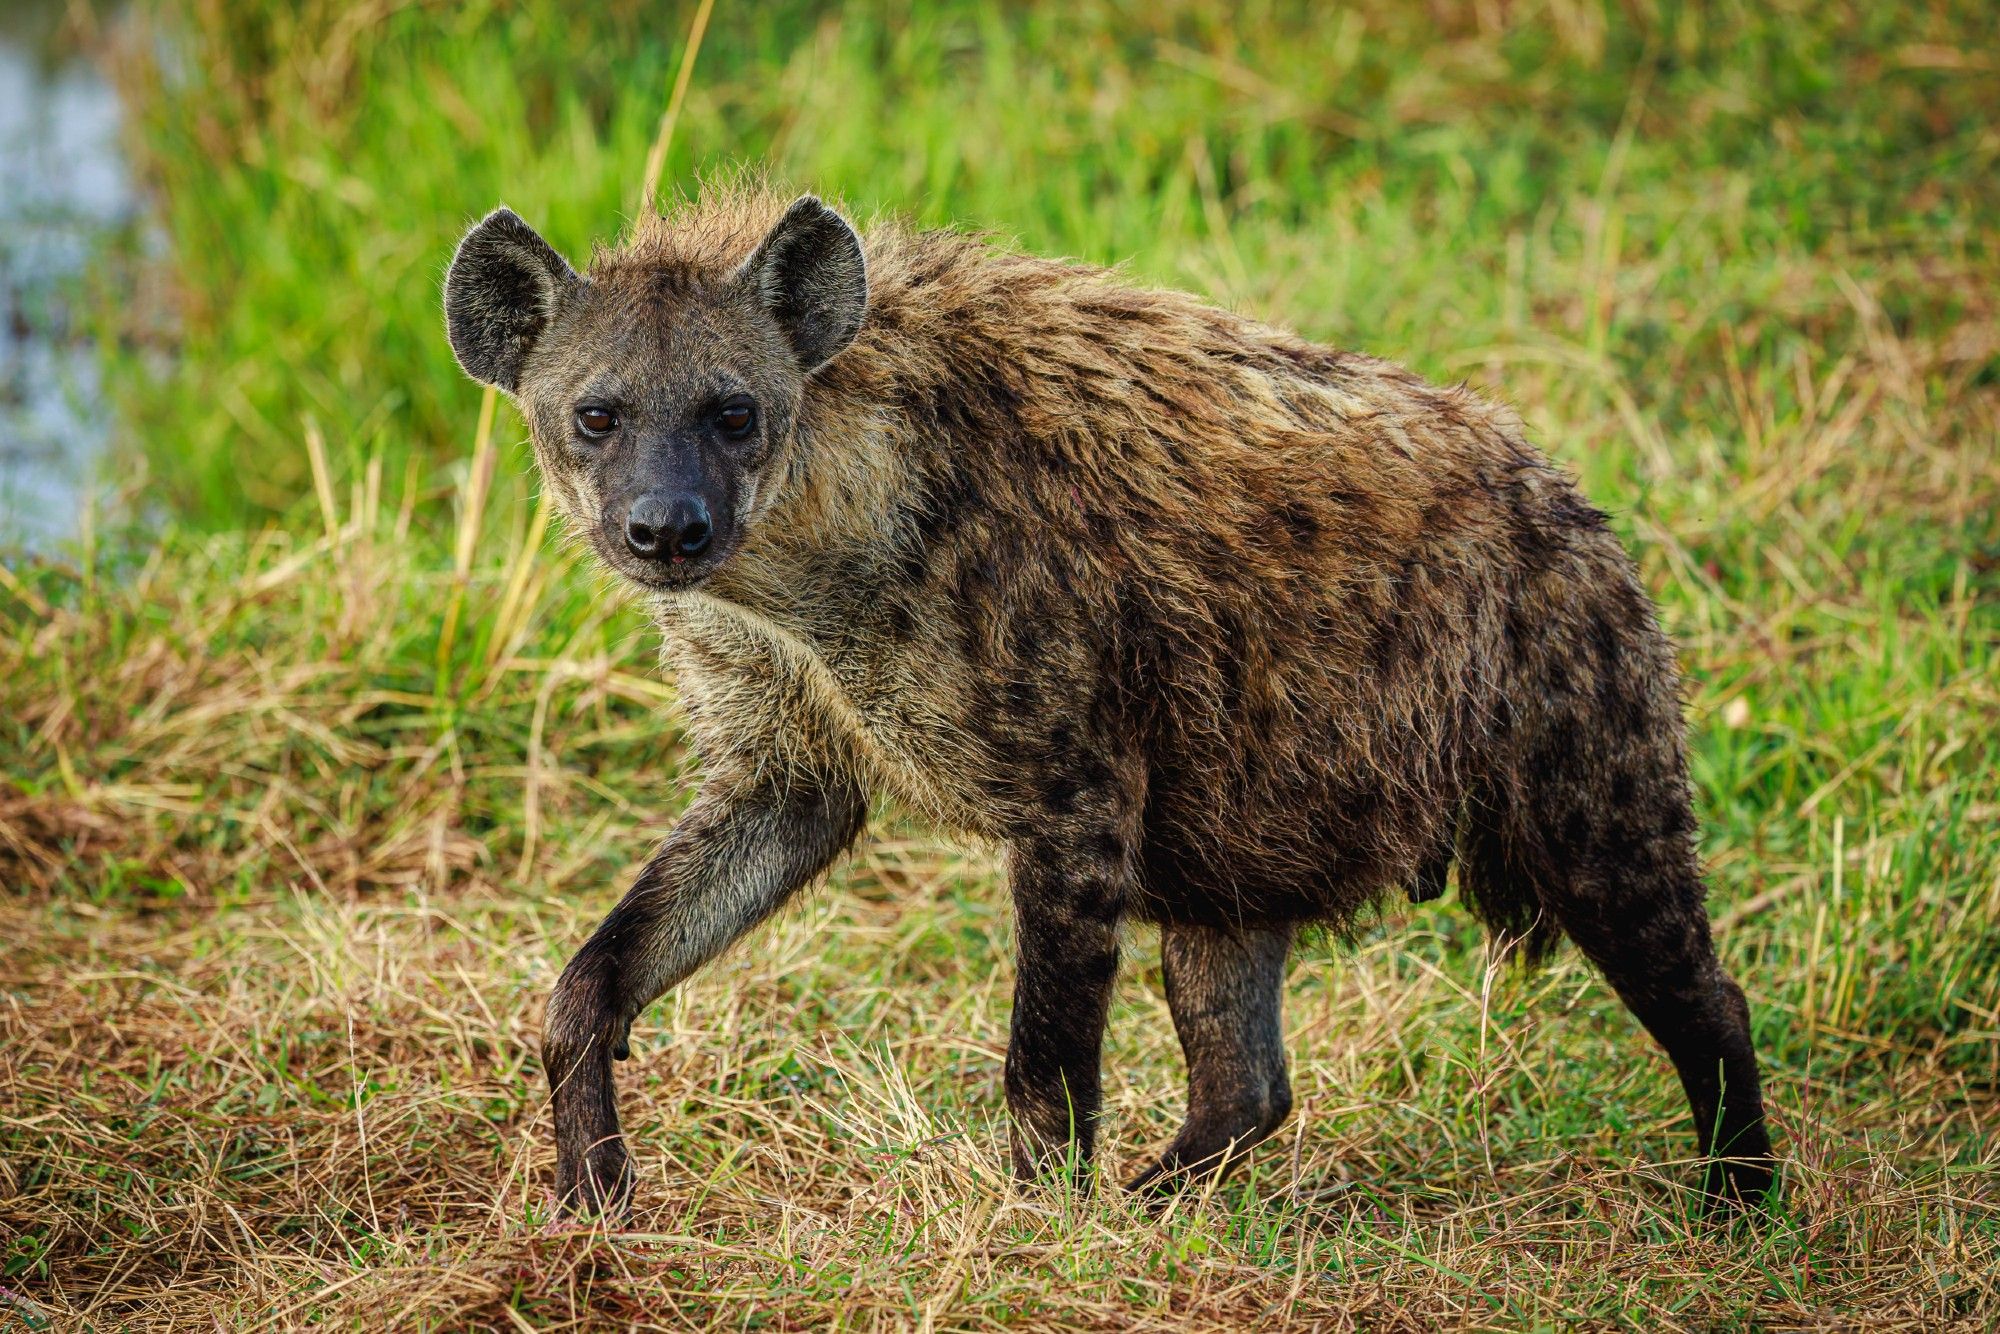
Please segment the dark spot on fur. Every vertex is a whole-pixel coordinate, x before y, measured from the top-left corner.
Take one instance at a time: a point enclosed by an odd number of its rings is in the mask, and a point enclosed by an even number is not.
[[[1581,853],[1589,847],[1590,837],[1590,822],[1588,814],[1582,809],[1573,807],[1565,813],[1561,827],[1561,836],[1566,850],[1573,856]]]
[[[1074,776],[1064,773],[1058,773],[1045,779],[1042,784],[1040,794],[1044,806],[1052,815],[1071,815],[1076,810],[1076,799],[1082,787]]]
[[[1291,502],[1281,507],[1278,513],[1279,519],[1292,544],[1300,549],[1313,547],[1321,531],[1320,523],[1308,506],[1299,502]]]

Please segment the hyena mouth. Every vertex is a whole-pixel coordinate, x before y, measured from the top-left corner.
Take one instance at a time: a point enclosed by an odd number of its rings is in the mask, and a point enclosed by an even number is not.
[[[630,582],[648,591],[661,592],[680,591],[692,588],[702,582],[713,569],[712,562],[698,561],[670,566],[638,570],[623,566],[615,567],[620,575]]]
[[[658,592],[684,591],[700,584],[716,571],[730,556],[730,547],[713,548],[697,557],[674,557],[666,561],[640,563],[629,558],[605,557],[606,564],[623,578],[649,591]]]

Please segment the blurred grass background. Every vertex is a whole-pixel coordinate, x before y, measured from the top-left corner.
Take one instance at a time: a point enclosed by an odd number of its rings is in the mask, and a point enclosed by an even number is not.
[[[991,230],[1026,248],[1129,266],[1143,280],[1191,286],[1333,341],[1361,345],[1455,379],[1472,353],[1528,339],[1563,343],[1583,358],[1541,429],[1613,482],[1659,433],[1739,416],[1719,362],[1789,382],[1795,353],[1847,331],[1857,315],[1838,278],[1884,283],[1885,319],[1949,324],[1986,315],[1975,266],[1997,209],[1991,56],[1969,45],[1984,7],[1653,5],[1090,5],[719,6],[665,179],[753,163],[854,204]],[[132,370],[127,410],[174,510],[209,523],[257,519],[292,505],[307,484],[300,420],[317,416],[342,467],[413,452],[428,466],[463,457],[475,397],[436,336],[440,266],[465,224],[503,199],[577,257],[628,219],[686,26],[679,10],[626,3],[590,15],[553,2],[444,7],[377,4],[191,5],[161,22],[174,76],[149,63],[131,69],[143,165],[153,175],[180,280],[180,355],[164,383]],[[1573,422],[1622,396],[1632,403],[1618,439],[1577,439]],[[1717,432],[1719,463],[1740,463],[1741,428]],[[1993,349],[1971,347],[1969,372],[1991,376]]]
[[[746,163],[873,211],[992,231],[998,243],[1108,263],[1510,400],[1630,539],[1688,663],[1698,792],[1725,955],[1750,991],[1790,1175],[1786,1201],[1762,1228],[1707,1231],[1687,1221],[1684,1109],[1664,1061],[1574,958],[1534,978],[1495,969],[1455,903],[1398,909],[1353,952],[1311,943],[1292,967],[1290,1030],[1302,1114],[1249,1180],[1160,1224],[1101,1201],[1011,1200],[999,1173],[998,1072],[1010,968],[998,867],[883,812],[883,837],[818,895],[643,1019],[625,1084],[646,1206],[638,1236],[549,1234],[535,1023],[552,976],[685,797],[687,774],[645,629],[606,582],[544,536],[520,425],[506,407],[487,426],[441,335],[438,280],[462,227],[503,200],[578,259],[629,219],[693,6],[179,3],[145,6],[101,36],[132,115],[132,152],[167,242],[163,261],[111,258],[96,309],[120,422],[122,491],[148,524],[91,528],[69,553],[0,567],[0,1239],[8,1288],[52,1315],[119,1321],[544,1326],[593,1310],[610,1323],[1171,1325],[1992,1326],[2000,1261],[2000,679],[2000,72],[1985,4],[1587,3],[717,5],[666,168],[670,190]],[[1114,1162],[1172,1133],[1181,1078],[1149,940],[1134,939],[1107,1060]],[[167,317],[114,280],[138,262]]]

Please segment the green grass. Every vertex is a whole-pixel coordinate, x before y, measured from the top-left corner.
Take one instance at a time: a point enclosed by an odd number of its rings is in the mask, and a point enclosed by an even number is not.
[[[1456,902],[1395,909],[1352,950],[1311,942],[1293,963],[1286,1016],[1300,1113],[1244,1180],[1156,1222],[1119,1202],[1016,1195],[1002,1178],[999,1075],[1011,975],[1005,890],[995,861],[882,811],[867,849],[811,897],[644,1018],[624,1081],[643,1204],[631,1234],[550,1230],[538,1014],[554,974],[688,795],[688,774],[648,633],[604,579],[535,534],[533,482],[511,413],[477,451],[478,391],[455,372],[439,326],[437,278],[462,225],[503,199],[579,256],[628,216],[691,12],[616,7],[602,20],[534,1],[500,8],[189,6],[160,15],[169,73],[121,60],[168,247],[140,290],[172,294],[171,357],[150,306],[103,287],[130,497],[163,527],[105,526],[73,551],[0,569],[0,1302],[18,1318],[120,1325],[607,1326],[1306,1326],[1991,1327],[2000,1309],[2000,381],[2000,76],[1981,6],[1256,6],[717,8],[668,164],[671,183],[747,161],[854,204],[986,228],[1023,247],[1105,261],[1509,399],[1630,539],[1689,668],[1696,783],[1724,955],[1750,993],[1786,1166],[1786,1195],[1770,1218],[1719,1230],[1689,1220],[1690,1136],[1671,1070],[1573,954],[1534,976],[1494,967]],[[1151,940],[1135,934],[1107,1052],[1107,1156],[1122,1169],[1171,1134],[1182,1093]]]

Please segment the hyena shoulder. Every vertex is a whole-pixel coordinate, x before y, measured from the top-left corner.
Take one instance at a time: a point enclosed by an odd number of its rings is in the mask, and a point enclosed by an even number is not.
[[[988,757],[946,702],[965,693],[948,687],[965,676],[963,664],[929,646],[902,644],[866,632],[825,635],[815,625],[699,594],[667,601],[655,614],[663,636],[663,658],[675,676],[695,746],[709,766],[775,765],[794,774],[847,781],[865,790],[889,795],[947,827],[986,838],[998,835],[983,798]]]

